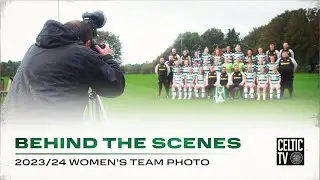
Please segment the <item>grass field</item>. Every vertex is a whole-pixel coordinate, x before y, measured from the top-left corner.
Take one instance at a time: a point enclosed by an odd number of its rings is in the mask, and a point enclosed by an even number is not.
[[[157,96],[157,77],[154,75],[126,75],[126,88],[124,94],[120,97],[113,99],[103,99],[104,103],[109,114],[116,114],[117,118],[119,115],[130,117],[136,117],[153,114],[156,115],[163,112],[170,114],[185,113],[196,114],[195,119],[197,114],[206,114],[212,116],[216,114],[226,114],[229,116],[236,116],[236,112],[247,112],[249,113],[267,115],[267,109],[275,113],[292,115],[292,116],[304,118],[313,116],[319,112],[319,74],[296,74],[294,82],[294,96],[291,100],[287,98],[280,101],[274,100],[260,101],[238,100],[229,101],[217,104],[213,102],[213,100],[202,99],[182,100],[174,100],[166,98],[164,90],[160,99]],[[288,97],[288,91],[285,91],[285,96]]]
[[[164,88],[163,90],[162,97],[158,98],[157,95],[157,77],[154,75],[126,75],[126,88],[124,93],[122,96],[112,99],[102,98],[104,104],[108,115],[114,118],[119,118],[123,117],[128,118],[136,118],[147,119],[155,115],[165,113],[169,116],[174,114],[187,113],[196,118],[201,114],[211,116],[226,114],[230,117],[234,116],[237,117],[237,113],[241,112],[249,114],[258,114],[266,116],[268,115],[268,111],[273,113],[284,114],[296,117],[298,119],[303,119],[310,118],[320,112],[319,109],[319,99],[320,95],[319,86],[319,74],[296,74],[294,82],[294,97],[291,99],[285,99],[280,101],[274,100],[261,101],[235,100],[217,104],[211,100],[203,99],[181,100],[166,99]],[[285,96],[288,97],[288,91],[285,91]],[[8,78],[5,78],[5,82],[7,83]]]

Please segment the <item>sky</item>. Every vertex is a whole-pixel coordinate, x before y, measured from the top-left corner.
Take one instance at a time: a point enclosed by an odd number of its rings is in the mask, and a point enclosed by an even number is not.
[[[107,22],[105,26],[98,30],[104,30],[109,31],[119,36],[122,43],[122,59],[124,64],[149,62],[153,60],[172,44],[177,37],[179,33],[190,31],[197,32],[201,34],[210,28],[216,28],[221,29],[225,34],[229,28],[235,28],[242,37],[246,35],[254,28],[268,23],[271,19],[287,10],[312,7],[315,7],[315,2],[310,0],[290,1],[286,0],[276,1],[198,1],[102,1],[59,1],[7,1],[1,16],[1,61],[6,61],[11,60],[16,61],[21,60],[28,49],[35,41],[37,35],[40,31],[44,23],[49,19],[58,20],[63,23],[72,20],[81,20],[83,13],[101,9],[107,15]]]

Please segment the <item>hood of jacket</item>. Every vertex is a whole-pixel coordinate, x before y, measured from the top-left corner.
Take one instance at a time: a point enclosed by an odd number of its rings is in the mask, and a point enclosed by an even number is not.
[[[59,22],[52,20],[48,20],[44,25],[41,31],[38,35],[36,39],[36,44],[38,47],[45,48],[54,48],[63,46],[74,43],[79,42],[79,38],[69,29]]]

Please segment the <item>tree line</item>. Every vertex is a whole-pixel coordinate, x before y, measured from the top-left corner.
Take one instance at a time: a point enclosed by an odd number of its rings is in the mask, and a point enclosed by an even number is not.
[[[242,48],[242,52],[246,54],[249,48],[253,49],[254,53],[256,54],[259,47],[263,48],[265,53],[270,43],[274,43],[276,49],[281,50],[283,42],[288,42],[290,47],[294,51],[296,60],[299,65],[298,72],[314,72],[319,60],[319,26],[320,10],[316,8],[309,9],[302,9],[287,11],[275,17],[267,24],[254,28],[244,37],[240,39],[240,34],[233,28],[228,29],[228,31],[225,35],[219,28],[213,28],[209,29],[202,34],[195,32],[186,32],[179,34],[175,41],[154,60],[150,63],[138,64],[129,64],[124,66],[123,68],[126,73],[133,74],[140,73],[142,74],[154,72],[154,68],[159,61],[159,57],[163,57],[167,60],[172,48],[175,48],[180,55],[182,54],[181,50],[188,50],[191,57],[193,56],[194,51],[200,50],[201,53],[205,47],[208,47],[212,54],[214,48],[224,48],[229,45],[233,50],[238,43]],[[182,47],[181,44],[181,38],[182,40]]]
[[[319,60],[319,26],[320,10],[316,8],[309,9],[302,9],[287,11],[275,17],[267,24],[254,28],[244,37],[240,39],[240,33],[237,32],[235,28],[230,28],[225,35],[220,28],[211,28],[207,30],[202,34],[195,32],[186,32],[179,34],[172,44],[150,63],[134,64],[130,64],[122,65],[121,67],[124,72],[128,74],[145,74],[154,73],[154,68],[159,61],[159,57],[163,57],[167,60],[172,48],[175,48],[180,55],[182,54],[181,50],[188,50],[191,57],[196,50],[202,52],[205,47],[209,47],[211,54],[214,48],[224,48],[229,45],[233,50],[237,44],[241,45],[243,53],[246,53],[249,48],[253,49],[255,53],[259,47],[263,48],[265,53],[270,42],[275,44],[276,49],[280,50],[284,41],[288,42],[290,47],[294,51],[296,60],[299,65],[298,71],[303,72],[314,72]],[[114,56],[120,63],[122,58],[122,46],[119,37],[110,32],[104,31],[99,31],[96,39],[99,43],[108,42],[111,49],[113,49]],[[1,76],[13,76],[18,68],[20,62],[7,61],[9,62],[1,62],[0,71]]]

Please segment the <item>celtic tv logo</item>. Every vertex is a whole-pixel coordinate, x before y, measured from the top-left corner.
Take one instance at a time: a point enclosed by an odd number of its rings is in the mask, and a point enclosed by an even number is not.
[[[277,138],[277,165],[304,165],[304,138]]]

